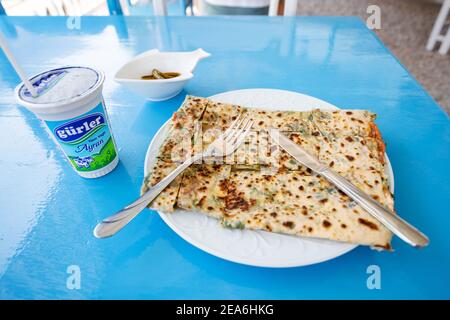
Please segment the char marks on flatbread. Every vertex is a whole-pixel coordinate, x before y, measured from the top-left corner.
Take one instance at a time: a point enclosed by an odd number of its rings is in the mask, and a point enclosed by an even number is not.
[[[151,202],[148,207],[152,209],[159,210],[167,212],[173,212],[175,207],[176,202],[178,193],[182,179],[183,173],[177,177]],[[177,163],[167,162],[161,159],[157,159],[152,169],[145,179],[143,184],[141,188],[141,195],[148,191],[150,187],[155,185],[177,167],[179,165]]]
[[[199,165],[194,165],[187,169],[184,173],[179,192],[177,202],[177,206],[181,209],[199,211],[216,218],[221,218],[224,208],[224,200],[227,191],[224,187],[224,182],[229,176],[231,168],[229,165],[212,165],[203,164]]]
[[[222,221],[225,226],[242,228],[255,229],[307,237],[324,238],[339,241],[350,242],[384,248],[389,248],[390,244],[391,233],[353,201],[320,176],[315,175],[305,176],[296,171],[289,171],[280,176],[276,175],[266,175],[257,171],[241,171],[231,175],[228,181],[228,193],[225,199],[225,212]]]

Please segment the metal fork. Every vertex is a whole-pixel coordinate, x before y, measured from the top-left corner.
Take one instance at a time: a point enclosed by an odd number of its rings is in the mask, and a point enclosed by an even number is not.
[[[153,200],[181,173],[192,164],[204,158],[218,158],[230,155],[240,146],[249,132],[253,124],[253,120],[249,119],[248,114],[244,115],[240,114],[238,118],[232,123],[228,129],[224,132],[203,151],[198,153],[187,159],[179,166],[163,179],[155,185],[151,187],[148,191],[135,201],[118,212],[100,222],[95,228],[93,233],[95,237],[100,238],[110,237],[119,231],[135,217]]]

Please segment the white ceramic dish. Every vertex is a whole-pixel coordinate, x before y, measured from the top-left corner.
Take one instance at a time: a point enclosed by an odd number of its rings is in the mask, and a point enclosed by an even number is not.
[[[356,247],[356,245],[326,240],[303,238],[261,231],[243,230],[231,230],[222,227],[218,220],[211,218],[199,213],[177,210],[173,213],[157,212],[169,227],[184,239],[193,245],[215,256],[238,263],[261,267],[295,267],[308,265],[330,260],[348,252]],[[258,107],[275,110],[307,111],[313,108],[328,109],[337,109],[337,107],[319,99],[299,93],[281,90],[265,89],[247,89],[227,92],[209,97],[216,101],[235,104],[250,107]],[[156,154],[164,140],[170,127],[170,121],[168,121],[158,131],[150,144],[146,156],[144,170],[146,176],[154,164]],[[394,179],[392,169],[387,156],[387,172],[392,193],[394,189]]]
[[[123,85],[130,90],[152,101],[160,101],[170,99],[178,94],[189,80],[194,77],[193,72],[198,62],[202,59],[211,56],[201,48],[190,52],[161,52],[157,49],[153,49],[137,56],[120,68],[115,75],[115,81]],[[162,72],[177,72],[181,75],[170,79],[156,80],[142,80],[141,77],[150,73],[155,68]]]

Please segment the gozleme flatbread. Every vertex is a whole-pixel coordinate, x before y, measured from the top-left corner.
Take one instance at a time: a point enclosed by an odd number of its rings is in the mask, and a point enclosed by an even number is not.
[[[210,129],[222,131],[229,127],[232,122],[237,119],[237,117],[243,112],[247,110],[240,106],[229,104],[224,103],[214,102],[208,99],[200,98],[207,106],[205,110],[202,118],[203,130],[204,132]]]
[[[183,174],[181,174],[170,183],[152,202],[149,206],[149,208],[162,211],[169,212],[175,211],[174,209]],[[167,162],[161,159],[157,159],[155,164],[150,172],[144,180],[143,186],[141,188],[141,194],[147,192],[151,186],[153,186],[161,180],[177,167],[179,165],[177,163]]]
[[[373,122],[375,119],[375,114],[365,110],[338,110],[332,111],[315,109],[309,113],[309,121],[314,124],[314,126],[321,135],[326,136],[354,135],[365,136],[369,136],[372,134],[373,126]]]
[[[210,102],[209,100],[189,96],[188,95],[179,110],[173,115],[169,132],[167,137],[160,150],[158,157],[159,158],[169,162],[182,162],[187,156],[193,154],[193,139],[195,132],[201,131],[200,124],[199,122],[205,110]]]
[[[230,165],[193,165],[185,171],[180,187],[177,203],[177,207],[181,209],[199,211],[216,218],[221,218],[224,208],[224,199],[227,194],[227,191],[224,187],[224,182],[229,176],[231,169]]]
[[[233,154],[222,159],[217,159],[213,161],[216,163],[223,163],[233,165],[269,165],[287,168],[291,170],[300,170],[301,165],[290,156],[280,147],[272,142],[267,130],[254,131],[252,130],[247,136],[244,141]],[[285,132],[285,134],[298,144],[317,156],[318,154],[318,145],[321,143],[313,136],[311,136],[306,139],[300,132]],[[207,148],[211,142],[215,140],[217,137],[212,138],[208,137],[203,139],[203,151]]]
[[[253,125],[253,131],[247,138],[245,143],[238,149],[234,155],[224,161],[228,164],[267,164],[272,163],[274,159],[267,150],[271,147],[268,141],[267,128],[278,128],[282,131],[299,133],[303,140],[318,140],[312,142],[315,146],[323,139],[359,134],[363,137],[371,134],[374,115],[368,111],[360,110],[353,110],[325,111],[315,110],[308,112],[278,111],[270,111],[259,109],[248,109],[234,105],[216,102],[203,98],[188,96],[179,111],[174,114],[173,124],[168,137],[161,150],[160,158],[174,162],[179,162],[184,159],[186,155],[203,150],[212,142],[242,113],[248,113],[255,121]]]
[[[232,174],[228,180],[228,193],[225,199],[225,213],[222,219],[223,224],[228,227],[237,228],[260,229],[275,232],[308,237],[321,238],[373,246],[381,248],[390,249],[391,233],[375,219],[324,179],[316,175],[304,176],[294,171],[275,176],[265,175],[255,172],[240,171]]]
[[[345,177],[382,204],[393,210],[393,199],[385,172],[384,143],[374,122],[375,114],[364,110],[313,110],[308,112],[270,111],[214,102],[206,98],[187,97],[181,108],[175,114],[169,135],[160,150],[157,163],[144,184],[151,185],[170,172],[184,157],[173,157],[174,150],[183,149],[191,153],[201,152],[235,121],[240,114],[248,114],[254,121],[252,131],[232,156],[209,163],[196,164],[190,167],[153,201],[152,208],[170,212],[175,208],[198,211],[219,219],[226,227],[257,229],[294,235],[328,239],[368,245],[390,250],[391,233],[354,202],[323,178],[301,165],[270,139],[267,129],[278,128],[294,142]]]
[[[372,134],[373,127],[372,127],[375,114],[365,110],[323,110],[315,109],[311,111],[302,112],[294,111],[272,111],[255,108],[245,108],[234,105],[216,102],[203,98],[198,98],[204,104],[208,104],[202,119],[204,131],[211,128],[225,130],[237,116],[240,112],[248,112],[250,116],[255,122],[252,128],[256,131],[274,128],[284,131],[301,132],[302,134],[317,135],[321,134],[325,136],[329,134],[336,135],[350,135],[354,134],[364,136],[368,136]]]

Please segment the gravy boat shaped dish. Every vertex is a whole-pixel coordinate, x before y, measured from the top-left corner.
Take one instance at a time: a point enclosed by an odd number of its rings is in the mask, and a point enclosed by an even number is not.
[[[188,52],[161,52],[156,49],[150,50],[140,54],[124,65],[118,70],[115,76],[115,81],[123,85],[130,90],[146,98],[151,101],[161,101],[169,99],[181,92],[185,84],[194,76],[193,72],[198,62],[202,59],[211,56],[201,48],[196,50]],[[181,75],[168,79],[144,80],[140,78],[145,75],[151,74],[154,68],[162,72],[176,72]]]

